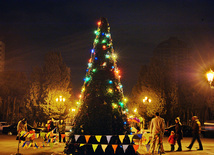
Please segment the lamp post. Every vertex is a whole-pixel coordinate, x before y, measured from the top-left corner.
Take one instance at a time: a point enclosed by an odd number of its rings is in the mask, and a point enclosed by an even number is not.
[[[210,71],[205,75],[207,75],[207,79],[209,83],[211,88],[214,88],[212,85],[212,84],[214,77],[214,73],[210,68]]]
[[[60,103],[59,108],[61,112],[62,105],[63,104],[60,104],[65,102],[65,98],[64,98],[61,96],[60,96],[56,98],[56,102],[59,102]]]
[[[213,83],[214,75],[214,73],[212,69],[211,68],[209,72],[207,72],[206,76],[207,74],[207,80],[209,83],[211,89],[210,90],[210,96],[209,99],[210,97],[210,102],[212,102],[213,101],[212,96],[212,90],[214,87],[212,83]],[[207,116],[209,120],[209,113],[210,115],[209,110],[209,109],[206,105],[205,115],[205,119],[207,119]]]
[[[151,99],[146,96],[143,100],[143,103],[147,103],[145,102],[151,103],[153,101]]]
[[[56,98],[56,102],[65,102],[65,98],[61,97],[63,96],[58,96],[60,97]]]
[[[147,103],[151,103],[153,101],[149,97],[145,96],[145,98],[143,99],[143,103],[146,105]],[[146,121],[145,121],[145,118],[143,119],[143,122],[141,124],[142,129],[144,130],[145,127],[145,123]],[[143,123],[143,124],[142,124]]]

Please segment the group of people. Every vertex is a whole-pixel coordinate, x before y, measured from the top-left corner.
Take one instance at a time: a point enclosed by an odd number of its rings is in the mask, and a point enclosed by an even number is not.
[[[155,148],[157,139],[159,138],[160,148],[161,153],[165,153],[163,146],[163,142],[162,142],[165,130],[165,123],[164,119],[160,117],[158,111],[155,115],[155,119],[154,117],[151,121],[150,130],[150,132],[152,136],[152,144],[150,148],[150,151],[153,155]],[[175,120],[175,131],[171,131],[171,135],[169,136],[168,141],[170,143],[171,147],[171,151],[174,151],[175,149],[175,144],[177,141],[178,147],[179,148],[175,151],[182,151],[182,148],[181,141],[183,138],[182,125],[178,116]],[[190,151],[195,141],[196,140],[197,140],[199,144],[199,149],[197,150],[203,150],[203,147],[200,139],[201,125],[199,120],[197,116],[193,116],[192,118],[193,128],[192,126],[193,131],[193,133],[192,131],[193,137],[190,145],[187,147]]]
[[[57,131],[59,135],[59,142],[63,141],[65,144],[65,138],[64,136],[62,140],[62,136],[60,135],[65,134],[65,125],[64,120],[61,119],[61,121],[60,119],[56,126],[54,126],[54,119],[52,118],[49,122],[48,120],[47,127],[47,131],[50,132],[54,132],[54,130],[58,130]]]
[[[63,141],[65,144],[65,138],[64,136],[63,140],[61,134],[65,134],[65,124],[63,120],[60,120],[58,124],[56,125],[58,126],[54,126],[54,119],[52,118],[53,119],[49,121],[47,126],[47,130],[48,132],[52,131],[56,129],[59,134],[59,142]],[[20,133],[23,131],[29,132],[28,131],[27,124],[27,120],[28,119],[24,118],[18,122],[17,129],[17,134],[18,132],[17,138],[18,136],[17,140],[21,138],[22,138]],[[25,139],[20,139],[23,140]],[[35,124],[35,121],[34,122]],[[35,128],[35,125],[34,126]]]

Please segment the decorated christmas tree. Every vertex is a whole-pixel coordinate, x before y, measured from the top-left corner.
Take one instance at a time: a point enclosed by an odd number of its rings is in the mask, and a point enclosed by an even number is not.
[[[80,104],[79,111],[75,119],[73,131],[73,134],[96,135],[114,135],[125,134],[129,132],[129,129],[126,114],[128,111],[125,107],[125,99],[123,93],[123,87],[120,80],[120,71],[117,66],[116,54],[114,52],[113,45],[111,37],[109,24],[106,18],[102,18],[98,23],[98,27],[96,31],[95,30],[96,37],[93,44],[93,48],[91,51],[91,56],[88,63],[88,67],[86,71],[86,75],[83,86],[81,91]]]

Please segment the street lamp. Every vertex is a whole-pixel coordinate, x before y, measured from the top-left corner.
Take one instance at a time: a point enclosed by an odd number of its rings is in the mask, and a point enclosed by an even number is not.
[[[60,98],[56,98],[56,102],[65,102],[65,98],[64,98],[61,96],[58,97]]]
[[[214,88],[212,85],[213,80],[214,76],[214,72],[210,69],[210,71],[205,75],[207,75],[207,79],[209,83],[211,88]]]
[[[144,103],[146,102],[151,103],[152,100],[146,96],[143,100],[143,104]]]
[[[59,109],[63,110],[61,109],[63,109],[63,104],[61,104],[65,102],[65,98],[64,98],[61,96],[60,96],[56,98],[56,102],[57,102],[61,103],[59,105]]]

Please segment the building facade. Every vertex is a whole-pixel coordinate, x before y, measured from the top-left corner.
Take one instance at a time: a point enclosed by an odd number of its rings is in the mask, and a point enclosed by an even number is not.
[[[174,37],[172,37],[162,42],[155,48],[154,52],[154,56],[160,61],[162,65],[171,65],[173,66],[173,70],[170,72],[173,72],[175,76],[176,80],[181,81],[186,80],[183,78],[186,78],[188,72],[191,65],[191,50],[186,43]]]

